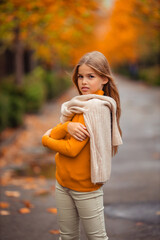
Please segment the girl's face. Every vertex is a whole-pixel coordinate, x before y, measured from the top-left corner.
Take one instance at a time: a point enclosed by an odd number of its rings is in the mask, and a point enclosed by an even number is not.
[[[78,73],[77,78],[78,76],[78,85],[80,92],[84,95],[88,94],[92,94],[99,90],[102,90],[104,84],[108,82],[108,80],[107,78],[103,78],[98,75],[93,69],[85,64],[81,64],[83,65],[79,66]]]

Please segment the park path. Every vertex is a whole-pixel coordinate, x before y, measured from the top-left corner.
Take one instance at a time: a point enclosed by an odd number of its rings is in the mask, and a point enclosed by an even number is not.
[[[143,239],[148,240],[158,240],[160,237],[160,230],[158,226],[160,222],[160,110],[159,106],[160,102],[160,88],[148,86],[142,82],[130,81],[126,78],[121,76],[115,76],[120,94],[122,111],[121,120],[120,119],[123,136],[123,145],[120,145],[119,152],[112,160],[112,171],[110,181],[104,187],[104,199],[106,218],[106,224],[108,219],[108,223],[107,227],[109,236],[112,236],[111,240],[139,240]]]
[[[159,202],[160,198],[160,154],[159,150],[160,130],[160,112],[159,108],[160,98],[160,89],[155,87],[148,86],[141,82],[132,81],[119,75],[115,75],[115,79],[120,93],[122,113],[120,123],[123,134],[123,144],[119,148],[119,153],[112,160],[112,171],[110,180],[104,186],[104,198],[106,229],[110,240],[159,240],[160,232],[158,225],[160,212],[160,206]],[[58,234],[51,234],[49,230],[58,230],[56,214],[46,211],[49,208],[55,209],[54,190],[55,179],[48,178],[49,171],[46,165],[52,170],[53,160],[54,162],[53,154],[45,149],[41,143],[41,136],[47,129],[59,123],[60,111],[60,107],[63,102],[68,100],[78,94],[74,88],[70,88],[65,94],[45,105],[40,113],[36,115],[25,115],[24,126],[16,130],[7,129],[2,133],[1,138],[2,141],[0,146],[1,154],[0,168],[1,176],[1,201],[8,202],[11,206],[7,210],[10,214],[1,216],[1,240],[21,239],[42,240],[58,240]],[[24,201],[28,201],[33,206],[28,214],[22,214],[18,211],[25,206]],[[6,195],[6,191],[15,191],[19,193],[20,197],[10,197]],[[81,239],[85,240],[84,232],[82,228]]]

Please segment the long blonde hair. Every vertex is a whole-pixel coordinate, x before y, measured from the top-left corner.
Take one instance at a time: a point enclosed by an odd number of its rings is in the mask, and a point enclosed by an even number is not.
[[[105,56],[100,52],[96,51],[91,51],[93,52],[89,52],[82,56],[77,65],[74,67],[72,75],[72,80],[76,87],[80,95],[82,95],[82,94],[79,89],[78,84],[78,68],[83,64],[85,64],[90,67],[101,77],[105,78],[107,77],[108,78],[108,82],[103,86],[104,95],[111,97],[116,101],[117,107],[116,115],[117,119],[118,128],[121,136],[122,136],[122,133],[119,122],[120,120],[121,113],[120,100],[118,89],[114,81],[111,70],[110,66]],[[112,149],[112,156],[114,156],[118,151],[118,146],[113,146]]]

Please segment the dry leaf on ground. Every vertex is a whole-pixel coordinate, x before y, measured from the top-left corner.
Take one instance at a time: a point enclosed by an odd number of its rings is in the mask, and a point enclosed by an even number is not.
[[[23,186],[24,189],[29,189],[27,190],[32,189],[36,189],[38,187],[37,184],[33,183],[25,183]]]
[[[5,202],[0,202],[0,208],[7,208],[11,205],[9,203]]]
[[[58,230],[50,230],[49,232],[52,234],[59,234],[61,232]]]
[[[9,197],[19,197],[20,196],[20,192],[16,191],[5,191],[5,195]]]
[[[22,202],[26,207],[27,208],[33,208],[34,206],[35,205],[31,204],[31,202],[27,200],[22,200]]]
[[[45,189],[42,189],[37,191],[36,190],[35,195],[45,195],[50,194],[50,191],[49,191]]]
[[[28,208],[22,208],[18,210],[19,212],[19,213],[23,214],[30,213],[30,209]]]
[[[47,211],[51,213],[57,214],[57,208],[48,208]]]
[[[145,224],[142,222],[136,222],[136,226],[143,226]]]
[[[0,210],[0,215],[10,215],[10,212],[6,210]]]

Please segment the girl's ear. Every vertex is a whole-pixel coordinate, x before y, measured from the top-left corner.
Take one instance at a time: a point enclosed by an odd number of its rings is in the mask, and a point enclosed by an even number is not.
[[[108,78],[106,76],[103,80],[103,84],[106,84],[108,82]]]

